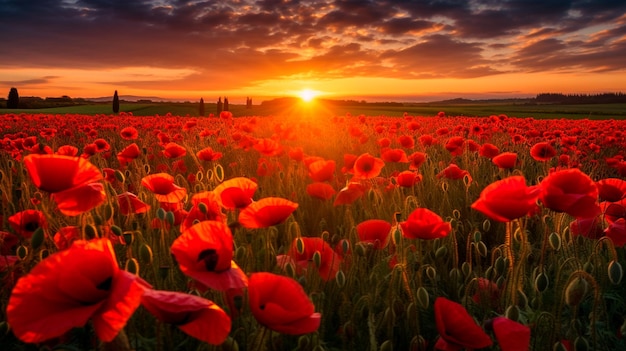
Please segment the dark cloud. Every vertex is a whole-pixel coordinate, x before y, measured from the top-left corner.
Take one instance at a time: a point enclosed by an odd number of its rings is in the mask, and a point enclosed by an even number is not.
[[[286,0],[189,1],[183,0],[0,0],[0,21],[3,25],[3,49],[0,53],[0,67],[112,69],[118,67],[186,68],[196,73],[177,82],[156,80],[124,83],[133,87],[163,88],[164,83],[184,83],[189,89],[202,88],[212,84],[234,89],[254,85],[263,80],[287,78],[291,76],[308,76],[320,79],[363,76],[406,78],[468,78],[511,72],[570,71],[591,72],[625,70],[626,2],[587,0],[511,0],[507,1],[423,0],[332,0],[310,1]],[[30,79],[28,84],[45,83],[52,77]]]

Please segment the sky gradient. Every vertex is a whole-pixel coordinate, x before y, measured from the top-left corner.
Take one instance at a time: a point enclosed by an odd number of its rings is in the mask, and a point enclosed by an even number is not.
[[[59,97],[98,97],[112,95],[115,89],[121,94],[210,101],[227,95],[232,102],[243,102],[247,96],[259,99],[296,94],[301,89],[307,88],[322,92],[324,97],[364,99],[370,101],[424,101],[458,97],[475,98],[523,97],[548,92],[579,93],[626,92],[626,2],[602,0],[559,1],[555,0],[474,1],[448,0],[293,1],[279,0],[190,1],[172,0],[0,0],[1,45],[0,56],[0,92],[16,87],[22,96]]]

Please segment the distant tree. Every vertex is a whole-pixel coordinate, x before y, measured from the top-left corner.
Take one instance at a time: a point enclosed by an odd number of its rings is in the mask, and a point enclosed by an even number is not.
[[[220,114],[223,110],[223,104],[220,96],[217,103],[217,116],[221,115]]]
[[[204,116],[205,114],[205,109],[204,102],[203,98],[200,99],[199,108],[199,114],[200,116]]]
[[[119,112],[120,104],[117,90],[116,89],[114,93],[112,107],[113,113],[117,114]]]
[[[229,102],[227,97],[225,97],[224,101],[223,110],[225,111],[229,111]]]
[[[247,97],[246,102],[246,108],[248,109],[252,108],[252,99],[249,97]]]
[[[12,87],[8,95],[7,104],[7,108],[14,109],[18,108],[19,104],[19,96],[17,88],[13,87]]]

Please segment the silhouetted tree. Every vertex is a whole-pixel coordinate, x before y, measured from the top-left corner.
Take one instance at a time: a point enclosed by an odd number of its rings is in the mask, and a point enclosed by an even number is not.
[[[199,114],[200,116],[204,116],[205,114],[205,109],[204,102],[203,98],[200,99],[199,108]]]
[[[113,98],[112,108],[113,112],[117,114],[119,112],[120,104],[117,90],[115,90]]]
[[[247,97],[246,102],[246,108],[248,109],[252,108],[252,99],[249,97]]]
[[[220,96],[217,103],[217,116],[221,115],[220,114],[223,110],[223,104]]]
[[[225,111],[229,111],[229,102],[227,97],[225,97],[224,101],[223,110]]]
[[[14,109],[18,108],[19,104],[19,96],[17,88],[13,87],[12,87],[8,95],[7,104],[7,108]]]

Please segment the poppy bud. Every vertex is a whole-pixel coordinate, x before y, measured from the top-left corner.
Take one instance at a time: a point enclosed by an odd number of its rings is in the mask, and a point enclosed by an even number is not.
[[[122,229],[118,226],[116,225],[112,225],[110,228],[111,232],[118,237],[122,235],[123,233]]]
[[[583,270],[588,273],[591,274],[593,274],[594,270],[594,265],[590,262],[588,261],[583,264]]]
[[[153,252],[150,246],[149,245],[144,243],[140,247],[139,252],[139,256],[142,262],[147,264],[151,264],[153,261]]]
[[[239,351],[239,347],[237,341],[231,337],[228,337],[220,346],[220,348],[224,351]]]
[[[464,276],[467,277],[472,273],[472,268],[470,264],[466,261],[467,262],[463,262],[461,268],[462,271]]]
[[[614,260],[609,263],[608,268],[608,277],[612,284],[615,285],[619,285],[623,277],[623,270],[621,264],[615,260]]]
[[[429,295],[426,289],[422,286],[417,289],[417,301],[419,305],[419,307],[423,309],[427,309],[429,305]]]
[[[565,303],[571,306],[576,306],[580,304],[588,291],[588,284],[586,280],[582,278],[576,278],[571,280],[567,286],[565,292]]]
[[[39,259],[42,260],[43,260],[49,256],[49,250],[45,249],[42,249],[39,253]]]
[[[345,273],[344,275],[343,271],[339,270],[336,275],[335,278],[338,286],[341,288],[345,286],[346,280]]]
[[[561,247],[561,239],[557,232],[552,232],[549,236],[548,240],[550,245],[553,250],[558,251]]]
[[[579,351],[586,351],[590,349],[589,343],[586,338],[578,336],[574,341],[574,350]]]
[[[498,274],[499,275],[503,273],[506,267],[505,260],[502,256],[499,256],[495,261],[494,267],[497,275]]]
[[[202,202],[197,205],[198,207],[198,209],[201,213],[206,215],[208,211],[208,208],[206,204]]]
[[[555,351],[568,351],[568,349],[562,342],[558,341],[553,346],[552,350]]]
[[[224,171],[223,167],[219,164],[217,164],[214,168],[214,174],[216,179],[220,182],[222,182],[224,178]]]
[[[140,274],[139,273],[139,265],[138,261],[134,258],[132,258],[128,260],[125,265],[125,270],[136,275]]]
[[[26,246],[22,245],[21,245],[17,248],[16,252],[16,256],[21,260],[23,260],[27,257],[28,253],[28,249]]]
[[[509,305],[505,311],[505,317],[516,322],[519,321],[520,314],[520,310],[518,306],[516,305],[511,305],[510,307]]]
[[[345,254],[349,252],[350,248],[350,243],[348,240],[344,239],[343,239],[339,242],[341,243],[340,246],[343,254]]]
[[[97,230],[94,225],[88,224],[83,228],[84,232],[84,237],[87,239],[91,239],[96,238],[98,234]]]
[[[170,266],[169,266],[164,265],[159,267],[159,276],[162,278],[160,279],[165,279],[168,277],[170,270]]]
[[[481,242],[482,236],[481,232],[480,231],[476,231],[473,233],[472,240],[476,243]]]
[[[355,245],[355,251],[358,256],[365,256],[367,251],[366,244],[360,242]]]
[[[298,237],[296,240],[296,249],[298,254],[303,255],[304,253],[305,247],[304,242],[301,237]]]
[[[443,182],[441,186],[443,191],[443,192],[447,192],[449,188],[449,186],[447,182]]]
[[[164,209],[160,207],[160,208],[157,209],[156,215],[158,219],[163,220],[165,219],[166,213],[165,209]]]
[[[436,269],[432,266],[430,266],[430,265],[426,267],[426,276],[433,282],[435,282],[437,277]]]
[[[315,251],[313,255],[313,261],[315,265],[316,268],[318,268],[321,266],[321,262],[322,258],[321,259],[321,254],[319,251]]]
[[[43,244],[44,240],[44,232],[42,227],[38,227],[33,233],[31,237],[30,243],[32,250],[36,250]]]
[[[114,173],[115,179],[122,183],[126,182],[125,181],[125,177],[123,173],[119,170],[116,170]]]
[[[393,344],[391,340],[387,340],[381,344],[380,351],[392,351],[393,349]]]
[[[175,216],[174,212],[170,211],[167,211],[165,215],[165,220],[168,224],[173,225],[174,225],[175,221]]]
[[[402,234],[401,230],[397,228],[393,231],[393,242],[397,244],[401,242]]]
[[[486,257],[488,253],[488,250],[485,243],[481,241],[480,241],[476,243],[476,249],[478,253],[481,257]]]
[[[485,219],[482,224],[482,227],[483,231],[488,232],[490,230],[491,224],[490,220],[489,219]]]
[[[535,289],[539,292],[543,292],[548,288],[549,284],[549,279],[547,275],[543,272],[542,272],[537,275],[537,276],[534,281],[534,285]]]
[[[201,171],[197,171],[195,177],[196,175],[196,180],[198,181],[202,181],[204,176],[204,173]]]
[[[150,169],[151,169],[149,164],[144,164],[144,169],[146,174],[149,174],[150,173]]]
[[[445,246],[440,246],[435,252],[435,257],[438,259],[442,259],[446,257],[448,253],[447,247]]]

